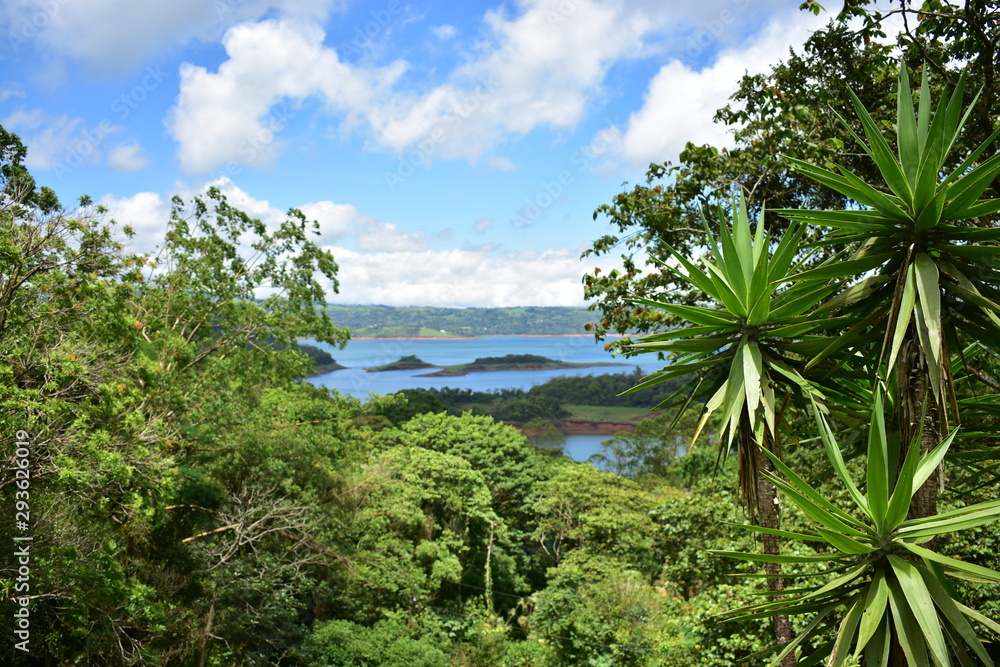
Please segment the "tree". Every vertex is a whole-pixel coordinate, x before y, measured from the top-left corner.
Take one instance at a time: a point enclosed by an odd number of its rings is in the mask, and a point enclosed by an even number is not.
[[[967,155],[953,157],[953,150],[978,97],[963,115],[964,76],[945,104],[944,96],[932,116],[930,90],[926,73],[922,79],[918,109],[915,113],[905,67],[899,72],[897,130],[898,158],[858,98],[853,98],[856,113],[862,120],[867,141],[854,137],[876,165],[888,194],[842,168],[838,173],[793,160],[796,169],[868,208],[831,211],[802,209],[782,211],[788,218],[835,230],[820,242],[857,247],[848,260],[832,262],[800,274],[796,280],[857,279],[869,270],[878,273],[853,285],[835,303],[844,315],[846,332],[814,358],[819,360],[841,349],[865,353],[880,342],[882,352],[873,370],[894,388],[901,443],[910,443],[919,433],[924,440],[921,451],[926,454],[942,440],[946,432],[948,403],[955,404],[949,348],[960,351],[969,340],[997,351],[990,329],[1000,325],[1000,291],[997,287],[1000,233],[989,219],[1000,210],[1000,199],[980,199],[1000,173],[1000,154],[975,165],[978,158],[991,147],[1000,129]],[[930,479],[914,497],[913,516],[919,518],[935,514],[937,479]]]
[[[897,664],[951,666],[953,656],[962,664],[973,664],[973,654],[984,664],[993,664],[972,623],[977,623],[1000,633],[1000,625],[959,601],[944,575],[1000,585],[1000,572],[936,553],[922,544],[937,536],[994,522],[1000,517],[1000,501],[986,502],[923,518],[906,518],[913,497],[936,471],[956,435],[952,433],[931,451],[921,455],[922,440],[916,437],[907,450],[898,477],[891,468],[894,440],[887,434],[881,397],[877,395],[872,408],[873,422],[868,434],[866,489],[863,493],[847,471],[842,453],[826,420],[816,411],[817,425],[833,470],[856,504],[851,514],[835,506],[795,472],[771,456],[784,478],[769,476],[816,524],[811,530],[785,535],[791,539],[824,544],[829,551],[821,555],[776,557],[724,551],[718,553],[746,560],[778,560],[788,563],[828,562],[829,575],[823,585],[807,586],[782,600],[767,602],[737,611],[733,616],[750,618],[785,613],[808,613],[812,616],[805,630],[768,664],[775,665],[805,640],[815,635],[818,624],[837,610],[847,607],[834,641],[821,641],[812,656],[829,656],[830,667],[843,667],[852,656],[865,655],[865,664],[874,667]]]
[[[782,212],[795,221],[833,227],[837,232],[821,242],[858,248],[845,260],[840,256],[797,275],[760,282],[828,286],[831,278],[843,289],[831,301],[816,310],[821,292],[806,290],[798,304],[808,326],[791,334],[795,338],[818,328],[847,330],[824,340],[803,372],[846,348],[833,367],[868,366],[875,395],[867,456],[867,490],[863,494],[851,479],[829,427],[814,404],[818,424],[831,464],[857,506],[861,519],[836,507],[780,462],[776,453],[761,449],[788,481],[767,470],[764,476],[823,527],[812,533],[787,533],[764,525],[765,554],[736,556],[769,564],[836,561],[838,575],[823,586],[805,587],[786,600],[780,598],[749,609],[747,617],[772,616],[778,620],[787,612],[816,612],[805,632],[785,644],[771,665],[793,658],[793,650],[836,608],[848,604],[837,644],[821,645],[812,656],[833,652],[832,665],[844,665],[857,632],[857,650],[873,665],[929,664],[950,665],[951,653],[968,665],[966,646],[987,662],[985,650],[965,616],[994,628],[992,621],[955,603],[943,576],[946,569],[976,575],[984,582],[1000,583],[1000,573],[977,566],[965,566],[921,545],[942,534],[995,521],[1000,512],[992,502],[937,516],[933,476],[956,434],[942,438],[946,399],[956,404],[949,379],[953,367],[944,342],[964,335],[992,350],[988,323],[1000,324],[995,271],[998,231],[983,221],[1000,210],[1000,201],[979,199],[1000,171],[1000,155],[973,166],[988,144],[975,149],[953,169],[947,169],[948,157],[962,126],[962,85],[931,114],[926,76],[916,113],[904,68],[899,79],[897,128],[898,160],[857,98],[854,102],[869,141],[861,142],[888,185],[889,195],[843,169],[838,173],[796,161],[799,169],[865,207],[833,211],[794,210]],[[834,553],[812,556],[781,556],[765,548],[771,535],[826,543]],[[897,434],[890,439],[883,424],[881,385],[894,386],[901,418]],[[695,334],[711,336],[720,325],[708,319],[713,312],[667,304],[652,304],[701,323]],[[683,343],[693,335],[689,328],[658,335],[682,345],[666,345],[667,352],[693,354]],[[709,265],[716,283],[699,285],[708,295],[720,292],[720,280],[733,287],[733,272]],[[943,319],[942,291],[953,294],[954,314]],[[745,299],[725,304],[730,318],[744,313]],[[729,394],[706,403],[706,412],[729,403]],[[714,354],[722,341],[712,338],[703,355]],[[831,393],[823,408],[843,399],[843,394]],[[818,314],[833,311],[838,315],[824,321]],[[916,361],[895,363],[907,352]],[[692,278],[694,268],[678,257]],[[914,555],[923,559],[923,566],[910,562]],[[880,272],[865,279],[863,273],[875,269]],[[660,373],[682,373],[672,366]],[[942,616],[934,616],[932,598]],[[790,347],[802,354],[810,347]],[[780,295],[796,294],[794,286]],[[724,251],[728,234],[722,229]]]
[[[789,156],[827,168],[839,164],[869,183],[879,177],[874,164],[865,155],[846,148],[854,141],[850,133],[829,110],[851,106],[849,90],[854,91],[880,127],[889,128],[893,117],[892,93],[901,63],[914,72],[926,62],[931,71],[928,82],[937,96],[945,86],[954,86],[965,63],[969,90],[982,89],[973,118],[955,147],[958,154],[966,154],[992,134],[1000,108],[995,72],[1000,66],[998,10],[995,3],[977,0],[955,5],[935,0],[918,7],[906,1],[888,11],[863,0],[845,3],[843,11],[768,73],[743,77],[731,103],[717,112],[715,120],[733,128],[735,145],[729,149],[688,144],[677,163],[650,164],[646,180],[595,211],[595,217],[606,216],[615,231],[595,241],[584,257],[620,253],[625,271],[593,272],[584,277],[585,294],[601,317],[590,327],[599,341],[608,331],[646,333],[672,320],[634,303],[637,297],[692,305],[702,297],[659,263],[667,259],[666,244],[688,256],[701,237],[700,209],[711,210],[727,202],[734,185],[744,189],[753,205],[771,210],[764,223],[776,233],[788,223],[774,212],[782,208],[843,208],[848,199],[793,170]],[[881,40],[886,20],[900,14],[906,19],[905,30],[894,37],[903,59]],[[1000,195],[1000,183],[993,183],[989,194]],[[850,119],[854,132],[863,131],[857,119]]]
[[[796,394],[801,400],[816,398],[826,403],[836,395],[847,413],[856,400],[828,377],[816,375],[807,381],[806,366],[801,360],[802,349],[822,349],[830,343],[820,330],[836,328],[838,321],[821,321],[809,312],[837,287],[828,283],[800,282],[782,291],[777,288],[798,270],[799,242],[804,229],[794,224],[775,244],[765,230],[762,214],[752,235],[746,208],[741,196],[733,204],[731,232],[727,225],[720,225],[719,244],[710,232],[706,235],[709,254],[701,258],[702,268],[673,249],[671,254],[681,267],[675,270],[710,299],[711,307],[673,304],[644,299],[637,300],[652,310],[663,310],[690,325],[643,337],[625,349],[635,352],[663,352],[673,357],[671,363],[633,388],[637,390],[659,383],[693,375],[694,379],[675,393],[687,405],[696,400],[703,401],[701,419],[691,442],[695,441],[707,421],[717,410],[721,416],[719,456],[724,459],[735,445],[739,491],[751,521],[760,520],[765,554],[778,555],[778,500],[775,487],[762,473],[774,470],[765,452],[781,455],[778,427],[787,404]],[[776,616],[774,630],[779,645],[791,640],[791,629],[786,617]],[[778,561],[767,565],[770,589],[778,594],[783,588]],[[783,663],[789,667],[795,663],[792,655]]]

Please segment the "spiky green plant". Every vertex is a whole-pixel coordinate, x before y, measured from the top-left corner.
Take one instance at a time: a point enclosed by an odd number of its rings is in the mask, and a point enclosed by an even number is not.
[[[793,280],[861,280],[831,305],[852,318],[848,329],[812,360],[815,364],[842,348],[861,349],[881,344],[882,376],[891,381],[891,370],[897,368],[917,380],[899,381],[897,404],[906,411],[902,425],[915,424],[922,413],[934,416],[925,434],[933,441],[946,431],[945,409],[953,397],[948,349],[961,349],[959,335],[995,346],[995,329],[1000,326],[1000,230],[988,218],[1000,211],[1000,199],[979,199],[1000,174],[1000,153],[975,164],[1000,133],[999,129],[967,156],[952,156],[952,149],[974,107],[978,94],[963,114],[964,74],[948,99],[943,98],[933,112],[925,69],[916,112],[905,66],[901,67],[897,93],[896,154],[858,98],[851,94],[866,139],[851,131],[861,147],[875,162],[884,180],[884,187],[869,184],[842,168],[838,173],[788,157],[794,168],[857,202],[863,209],[833,211],[787,210],[777,211],[792,220],[833,229],[821,242],[857,247],[852,256],[803,272]],[[929,406],[920,394],[926,393],[931,402]]]
[[[710,305],[686,305],[643,299],[636,303],[670,313],[690,325],[646,336],[629,347],[632,351],[666,353],[671,363],[648,377],[630,392],[678,378],[694,378],[664,402],[670,404],[685,396],[685,408],[698,398],[706,401],[694,437],[696,441],[712,414],[721,414],[723,426],[719,456],[726,457],[735,443],[742,494],[752,517],[754,508],[754,488],[757,476],[756,448],[759,443],[769,449],[775,444],[782,400],[789,394],[812,397],[822,403],[831,394],[837,394],[839,405],[864,407],[831,381],[824,384],[819,376],[804,377],[803,355],[824,350],[830,339],[816,332],[838,326],[838,319],[823,320],[809,314],[837,286],[804,281],[781,290],[782,283],[801,270],[800,244],[804,230],[795,222],[778,240],[770,236],[760,221],[752,234],[744,198],[736,197],[731,214],[732,229],[721,223],[718,242],[706,224],[706,252],[699,265],[668,247],[678,266],[667,268],[707,295]]]
[[[817,408],[813,414],[832,468],[853,502],[853,512],[839,508],[776,457],[770,455],[781,476],[768,474],[772,482],[816,525],[810,530],[799,532],[776,531],[783,539],[814,543],[827,552],[813,556],[777,556],[724,551],[712,552],[742,560],[790,563],[825,562],[830,566],[828,582],[786,593],[785,598],[730,612],[734,618],[755,618],[786,614],[811,614],[807,628],[770,661],[769,666],[777,665],[803,642],[818,635],[821,621],[842,615],[834,643],[821,645],[816,655],[829,656],[827,667],[843,667],[851,656],[864,656],[866,667],[885,667],[894,636],[911,667],[950,667],[956,659],[960,665],[993,664],[973,624],[1000,632],[999,624],[960,602],[947,579],[953,577],[994,584],[1000,583],[1000,572],[939,554],[921,545],[938,536],[990,523],[1000,518],[1000,501],[980,503],[930,517],[906,519],[911,498],[941,463],[954,439],[954,431],[931,451],[921,456],[918,438],[910,444],[897,478],[892,460],[892,439],[886,428],[881,395],[877,395],[872,410],[873,421],[868,436],[865,493],[852,478],[828,422]],[[750,530],[773,534],[766,528],[748,526]]]

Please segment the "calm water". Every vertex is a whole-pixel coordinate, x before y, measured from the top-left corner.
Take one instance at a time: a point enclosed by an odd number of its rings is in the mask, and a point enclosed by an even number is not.
[[[456,340],[352,340],[343,351],[321,343],[307,342],[330,352],[338,362],[348,368],[312,378],[308,381],[319,386],[325,386],[355,397],[363,398],[373,393],[383,395],[409,388],[439,388],[448,387],[487,391],[504,388],[527,389],[555,377],[595,374],[631,372],[636,364],[578,369],[476,373],[458,377],[420,377],[434,370],[411,370],[368,373],[365,368],[391,363],[403,356],[414,355],[428,363],[445,366],[471,362],[477,358],[490,356],[497,357],[509,354],[533,354],[564,362],[581,363],[622,362],[621,358],[614,358],[590,337],[522,337],[509,336]]]
[[[338,362],[348,368],[308,379],[315,385],[334,389],[343,394],[364,398],[373,393],[383,395],[409,388],[440,388],[447,387],[486,391],[497,389],[528,389],[555,377],[630,372],[636,368],[635,364],[577,369],[528,371],[502,371],[471,374],[459,377],[420,377],[433,370],[394,371],[367,373],[364,368],[392,363],[403,356],[415,355],[427,363],[445,366],[471,362],[476,358],[512,354],[534,354],[560,361],[576,363],[625,362],[619,357],[614,358],[589,336],[573,337],[527,337],[506,336],[456,340],[351,340],[343,351],[322,343],[304,341],[330,352]],[[564,451],[573,459],[583,461],[599,450],[601,441],[611,437],[599,435],[567,435]],[[642,369],[648,372],[657,366]]]

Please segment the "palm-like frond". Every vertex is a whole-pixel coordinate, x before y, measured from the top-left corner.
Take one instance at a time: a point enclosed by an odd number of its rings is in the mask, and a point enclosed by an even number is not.
[[[864,137],[854,136],[879,169],[888,191],[880,190],[841,168],[836,172],[788,158],[794,168],[854,200],[867,209],[835,211],[785,210],[777,211],[795,222],[824,226],[834,230],[821,243],[859,246],[854,254],[799,273],[791,280],[820,281],[848,279],[874,270],[877,274],[854,288],[856,298],[845,304],[856,321],[871,316],[873,325],[839,338],[834,348],[860,348],[873,343],[884,331],[882,359],[891,369],[911,326],[915,327],[938,405],[945,406],[947,378],[946,326],[977,339],[984,322],[1000,327],[1000,291],[996,287],[1000,273],[1000,230],[987,225],[986,218],[1000,212],[1000,200],[979,199],[1000,173],[1000,153],[976,165],[978,159],[1000,133],[999,129],[943,178],[952,159],[951,151],[976,100],[963,113],[964,75],[948,99],[942,99],[932,114],[926,72],[922,78],[918,108],[914,110],[906,68],[901,68],[898,90],[897,156],[859,99],[852,94],[853,105],[863,127]]]
[[[733,618],[756,618],[803,612],[814,615],[806,630],[791,642],[768,664],[779,665],[782,657],[816,634],[819,623],[840,609],[846,609],[827,665],[842,667],[850,657],[863,655],[869,667],[884,667],[893,634],[899,641],[912,665],[951,666],[951,655],[960,656],[961,664],[969,664],[969,652],[986,665],[994,665],[975,630],[974,622],[1000,632],[1000,625],[969,608],[953,597],[946,577],[1000,584],[1000,572],[945,556],[920,546],[937,536],[990,523],[1000,518],[1000,501],[982,503],[920,519],[905,519],[911,498],[937,468],[955,437],[954,431],[932,451],[921,456],[917,440],[911,444],[895,484],[881,397],[876,395],[868,441],[867,472],[863,494],[844,466],[843,456],[825,417],[817,407],[813,413],[833,470],[853,500],[855,511],[850,513],[837,507],[776,457],[769,454],[782,476],[770,475],[771,481],[816,524],[811,530],[782,534],[788,539],[824,544],[827,552],[812,556],[765,556],[759,554],[719,551],[713,553],[744,560],[793,563],[828,562],[833,573],[825,584],[787,593],[784,600],[766,602],[729,613]],[[764,529],[747,525],[747,529],[759,532]]]
[[[705,401],[694,439],[698,438],[712,414],[722,415],[721,455],[726,456],[735,441],[740,461],[750,462],[755,459],[754,443],[775,442],[781,398],[789,394],[808,396],[823,404],[826,391],[843,392],[831,382],[824,383],[820,376],[806,377],[801,346],[825,347],[832,341],[821,330],[837,326],[839,320],[815,318],[809,311],[837,289],[834,283],[801,282],[782,288],[790,274],[800,271],[802,226],[794,222],[780,239],[772,239],[760,221],[752,234],[745,202],[739,196],[732,207],[730,227],[722,223],[717,244],[706,223],[707,254],[697,263],[669,248],[678,266],[670,269],[710,298],[712,306],[675,304],[643,299],[637,303],[670,313],[690,325],[646,336],[630,346],[632,351],[666,353],[672,363],[644,379],[633,391],[676,378],[692,376],[697,378],[671,398],[678,401],[689,390],[694,398]],[[752,462],[747,470],[741,467],[741,485],[748,508],[753,514],[752,483],[757,474]],[[749,429],[740,439],[741,423]]]

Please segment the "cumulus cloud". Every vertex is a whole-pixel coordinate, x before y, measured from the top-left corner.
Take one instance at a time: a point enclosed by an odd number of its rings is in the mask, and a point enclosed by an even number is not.
[[[39,109],[20,109],[0,120],[0,124],[19,135],[28,149],[25,164],[29,169],[54,169],[59,176],[85,164],[95,164],[101,159],[104,146],[109,137],[120,131],[121,127],[113,125],[106,118],[95,125],[86,125],[82,118],[64,115],[52,116]]]
[[[388,305],[493,306],[516,306],[520,305],[563,306],[584,305],[581,277],[598,265],[605,271],[620,267],[618,259],[611,257],[580,259],[580,249],[559,248],[546,250],[506,251],[490,243],[447,250],[434,250],[428,247],[429,235],[420,231],[406,231],[395,224],[364,215],[353,205],[320,200],[297,207],[309,218],[320,222],[320,243],[333,253],[339,267],[340,294],[328,293],[330,303],[379,303]],[[105,196],[98,202],[109,210],[109,216],[121,225],[131,225],[137,236],[126,244],[131,252],[154,253],[163,242],[171,211],[170,197],[153,192],[141,192],[129,197]],[[207,183],[187,187],[175,192],[185,201],[213,186],[220,188],[231,203],[273,228],[286,218],[285,212],[246,193],[226,177]],[[477,230],[485,231],[493,222],[487,218],[474,224]],[[344,245],[353,240],[355,248]]]
[[[719,147],[732,145],[732,138],[726,128],[711,121],[715,111],[725,105],[730,95],[734,93],[743,74],[763,71],[787,55],[789,47],[802,44],[811,32],[819,27],[826,19],[807,12],[783,14],[745,45],[723,51],[712,66],[696,71],[677,60],[664,65],[650,83],[641,109],[629,118],[621,147],[624,158],[633,163],[644,164],[677,156],[688,141],[697,144],[709,143]]]
[[[183,64],[180,74],[180,95],[167,124],[178,143],[180,164],[191,173],[204,173],[228,159],[256,166],[266,166],[272,163],[280,146],[279,134],[296,111],[291,104],[275,108],[280,102],[318,96],[325,100],[331,110],[350,114],[368,105],[376,89],[394,80],[403,70],[399,63],[373,73],[362,73],[340,61],[335,51],[321,45],[325,34],[317,25],[285,20],[271,20],[260,23],[240,25],[227,32],[223,42],[229,57],[215,74],[199,66]]]
[[[308,203],[298,207],[308,219],[318,222],[320,226],[320,232],[319,241],[328,244],[335,242],[356,232],[359,223],[363,222],[365,219],[354,205],[348,204],[339,204],[329,201],[319,201],[321,202]]]
[[[108,153],[107,159],[108,165],[113,171],[120,172],[125,172],[138,171],[146,168],[148,164],[148,158],[144,153],[140,145],[136,142],[130,142],[115,146]]]
[[[314,21],[284,19],[242,24],[229,29],[223,41],[228,56],[215,73],[189,63],[181,68],[181,91],[168,125],[179,146],[181,165],[191,173],[203,173],[229,160],[260,166],[271,164],[281,148],[278,136],[286,124],[274,108],[308,98],[318,98],[340,122],[340,131],[361,131],[369,148],[399,153],[419,147],[422,164],[438,158],[478,161],[485,156],[490,166],[500,170],[515,168],[510,159],[492,153],[498,147],[544,126],[556,130],[571,130],[603,99],[605,80],[614,64],[649,55],[671,24],[727,19],[729,32],[739,34],[740,10],[747,0],[719,0],[698,4],[697,8],[639,0],[519,0],[511,9],[507,4],[484,14],[481,38],[470,47],[466,61],[427,84],[415,87],[408,77],[409,63],[398,61],[379,67],[345,61],[335,49],[324,45],[325,33]],[[702,83],[727,72],[720,69],[697,80]],[[438,35],[451,35],[450,26],[437,26]],[[703,105],[719,96],[705,92]]]
[[[135,232],[135,237],[127,243],[130,251],[140,253],[153,252],[163,241],[170,215],[170,202],[158,193],[152,192],[141,192],[129,197],[119,198],[109,195],[103,197],[97,202],[107,208],[109,216],[121,226],[130,226]]]
[[[210,2],[202,0],[71,0],[6,0],[0,9],[0,28],[6,28],[12,47],[17,48],[36,39],[54,53],[76,59],[100,74],[119,73],[135,69],[153,53],[195,39],[214,42],[227,28],[242,22],[256,20],[269,13],[277,11],[283,15],[323,20],[340,1],[334,0],[217,0]]]
[[[579,259],[579,253],[564,248],[543,251],[499,252],[487,245],[481,247],[436,251],[432,250],[362,253],[339,247],[331,248],[339,264],[340,294],[328,296],[332,303],[374,303],[399,306],[420,304],[445,307],[566,306],[584,305],[581,276],[593,267],[593,259],[586,264]]]

